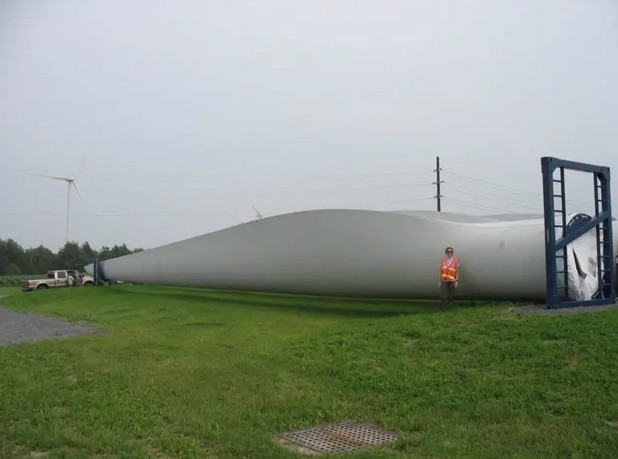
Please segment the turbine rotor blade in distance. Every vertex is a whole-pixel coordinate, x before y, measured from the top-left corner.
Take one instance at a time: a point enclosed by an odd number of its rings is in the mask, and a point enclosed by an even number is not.
[[[73,181],[80,171],[83,165],[86,156],[84,153],[81,158],[77,168],[71,178],[72,180],[73,178]]]
[[[260,220],[263,216],[255,206],[251,205],[251,206],[256,213],[257,216]]]
[[[74,180],[70,182],[72,184],[75,190],[81,201],[85,203],[85,201],[78,188]]]
[[[68,182],[72,182],[74,180],[66,177],[54,176],[43,174],[34,173],[34,175],[36,175],[42,177]]]

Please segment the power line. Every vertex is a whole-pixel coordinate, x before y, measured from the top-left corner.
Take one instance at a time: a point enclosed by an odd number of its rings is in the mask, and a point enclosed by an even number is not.
[[[485,180],[472,177],[446,170],[444,172],[448,175],[452,175],[455,180],[459,180],[465,182],[477,182],[493,189],[498,190],[505,192],[518,194],[518,195],[527,197],[529,199],[536,199],[534,200],[542,199],[542,194],[529,192]]]
[[[387,204],[394,204],[412,202],[424,201],[433,200],[436,198],[432,196],[432,197],[419,198],[403,199],[390,201],[386,201]]]
[[[471,181],[480,183],[490,187],[495,190],[499,190],[505,193],[514,193],[520,196],[524,199],[533,200],[537,202],[539,199],[542,203],[543,197],[542,192],[531,192],[500,184],[483,179],[481,179],[443,169],[444,172],[453,176],[452,178],[458,179],[465,182]],[[567,202],[572,204],[589,205],[590,203],[575,199],[568,198]]]
[[[455,198],[451,198],[447,196],[444,196],[444,198],[449,200],[450,201],[461,204],[465,205],[482,210],[487,210],[496,211],[502,213],[504,213],[504,208],[498,208],[496,207],[483,205]]]
[[[534,211],[542,211],[542,201],[533,203],[522,200],[515,197],[507,196],[508,197],[494,195],[485,191],[479,191],[457,184],[452,184],[450,188],[454,189],[457,193],[477,198],[482,198],[483,200],[487,200],[495,202],[508,204],[514,207],[521,209],[523,208],[527,210],[534,209]]]
[[[489,189],[493,192],[508,194],[510,199],[514,199],[511,195],[517,195],[517,199],[525,201],[529,204],[534,205],[542,205],[543,201],[543,197],[542,193],[534,193],[529,191],[525,191],[505,185],[498,184],[490,181],[469,176],[450,171],[445,171],[447,175],[451,175],[453,180],[469,184],[480,183],[484,188]],[[575,199],[567,199],[567,202],[574,207],[591,204]],[[485,197],[487,198],[487,190],[485,190]],[[508,198],[500,198],[504,200]]]

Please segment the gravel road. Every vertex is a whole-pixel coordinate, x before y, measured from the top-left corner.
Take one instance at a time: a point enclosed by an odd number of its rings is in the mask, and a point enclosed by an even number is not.
[[[41,315],[30,313],[19,312],[8,310],[0,306],[0,346],[10,345],[28,342],[33,342],[51,339],[67,338],[89,333],[95,335],[103,332],[99,329],[86,325],[75,323],[71,323],[62,319],[52,318]]]

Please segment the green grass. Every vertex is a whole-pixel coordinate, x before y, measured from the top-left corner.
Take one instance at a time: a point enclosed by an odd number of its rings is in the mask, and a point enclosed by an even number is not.
[[[16,289],[0,301],[13,309],[39,312],[94,324],[105,330],[106,334],[0,348],[0,458],[29,457],[32,452],[48,453],[50,458],[273,458],[307,457],[282,448],[274,440],[278,433],[351,419],[395,432],[401,437],[392,445],[341,455],[347,458],[577,458],[618,457],[618,310],[565,316],[519,316],[507,305],[464,305],[459,310],[439,313],[432,302],[360,300],[226,292],[182,288],[126,285],[94,289],[63,289],[23,294]]]

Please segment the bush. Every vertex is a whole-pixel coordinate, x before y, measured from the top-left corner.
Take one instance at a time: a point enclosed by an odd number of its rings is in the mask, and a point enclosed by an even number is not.
[[[0,276],[0,287],[9,287],[20,286],[24,279],[33,278],[44,278],[47,276],[44,274],[40,275],[8,275]]]

